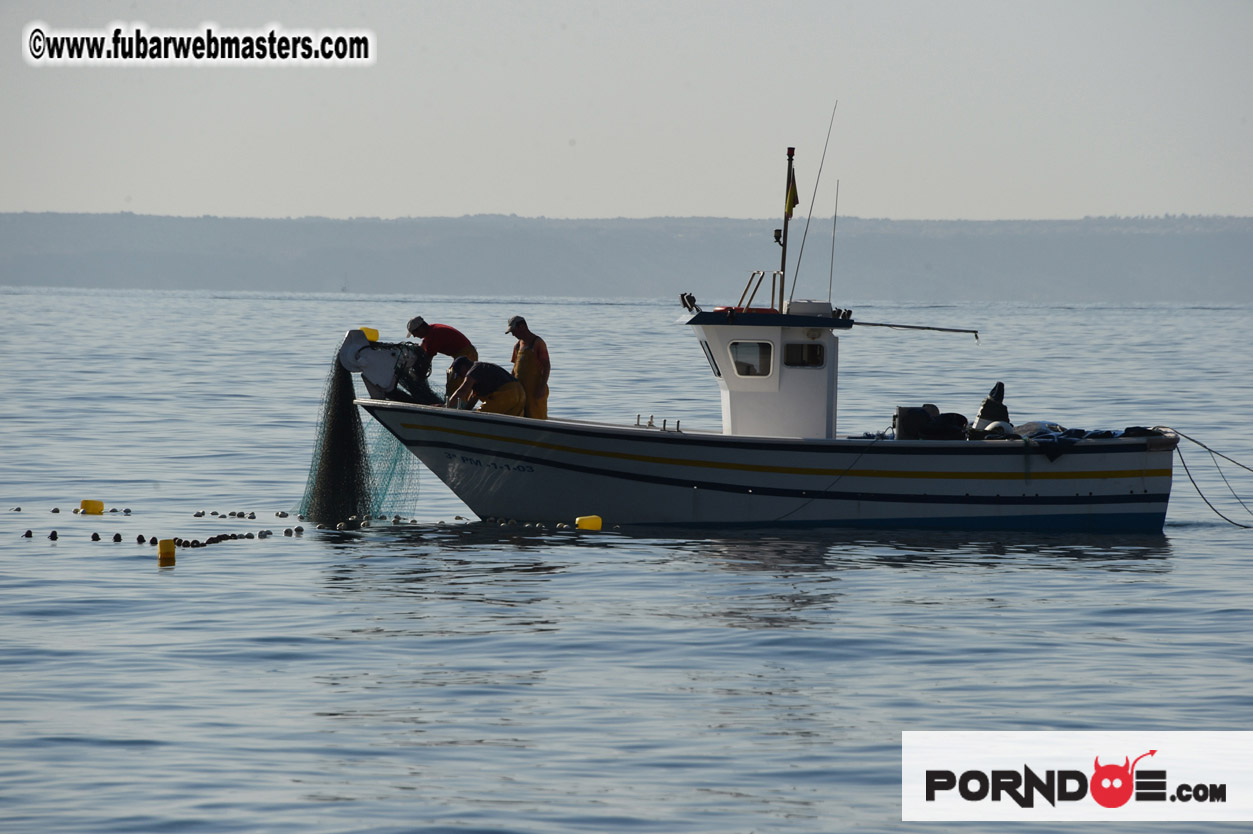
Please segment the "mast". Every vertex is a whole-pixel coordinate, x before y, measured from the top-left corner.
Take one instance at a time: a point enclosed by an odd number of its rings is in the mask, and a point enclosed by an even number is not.
[[[780,273],[778,305],[778,309],[781,314],[784,309],[784,300],[788,231],[788,227],[793,209],[798,201],[793,169],[794,147],[787,147],[787,179],[786,184],[784,221],[781,238],[782,251]]]

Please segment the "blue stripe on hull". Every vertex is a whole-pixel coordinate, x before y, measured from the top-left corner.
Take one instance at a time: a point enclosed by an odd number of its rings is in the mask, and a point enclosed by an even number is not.
[[[788,527],[892,530],[997,531],[1070,534],[1162,534],[1166,513],[1162,512],[1044,515],[1001,515],[988,517],[900,518],[878,521],[873,520],[773,521],[768,523],[768,527]],[[687,522],[665,523],[650,523],[645,527],[738,529],[761,528],[764,523],[750,521],[701,524]]]

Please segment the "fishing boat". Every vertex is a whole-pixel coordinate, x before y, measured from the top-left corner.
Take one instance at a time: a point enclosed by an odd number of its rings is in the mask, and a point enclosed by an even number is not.
[[[1177,434],[1165,428],[1072,433],[1051,425],[1012,426],[995,387],[975,422],[914,407],[897,408],[893,431],[853,436],[837,435],[838,341],[859,326],[903,326],[861,321],[828,302],[784,299],[787,225],[796,197],[790,147],[784,228],[774,234],[784,251],[780,270],[752,272],[736,304],[703,310],[689,293],[681,295],[686,324],[698,340],[721,394],[722,432],[689,430],[676,423],[621,425],[550,417],[543,421],[398,400],[398,384],[423,358],[412,346],[380,344],[361,330],[348,331],[339,353],[343,367],[361,374],[371,395],[355,402],[386,428],[479,517],[558,523],[594,515],[614,525],[818,526],[1161,533],[1168,507]],[[756,301],[769,274],[769,298]]]

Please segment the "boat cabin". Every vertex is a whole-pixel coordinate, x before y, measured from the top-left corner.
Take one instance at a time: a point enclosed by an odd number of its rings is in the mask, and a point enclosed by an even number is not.
[[[851,328],[853,321],[842,317],[827,301],[796,300],[784,303],[782,313],[775,308],[722,307],[709,311],[698,311],[687,322],[698,339],[721,391],[723,433],[728,435],[803,438],[835,438],[837,417],[838,340],[833,331]]]

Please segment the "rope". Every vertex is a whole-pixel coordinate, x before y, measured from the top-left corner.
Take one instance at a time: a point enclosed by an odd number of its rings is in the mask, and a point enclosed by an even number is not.
[[[1230,484],[1224,473],[1222,472],[1221,467],[1216,458],[1216,453],[1211,450],[1210,453],[1217,471],[1235,500],[1251,515],[1253,515],[1253,511],[1243,502]]]
[[[872,442],[866,445],[852,462],[819,492],[824,493],[828,491],[840,480],[853,469],[863,456],[868,452],[871,447],[884,438],[891,426],[876,434]],[[812,504],[817,499],[811,498],[792,510],[775,519],[776,522],[784,520]]]
[[[1248,471],[1253,472],[1253,467],[1248,466],[1212,449],[1205,444],[1175,429],[1167,427],[1155,427],[1158,428],[1169,428],[1169,430],[1189,440],[1202,448],[1227,460]]]
[[[1198,494],[1210,509],[1222,519],[1235,526],[1244,529],[1253,529],[1253,526],[1239,523],[1229,518],[1217,509],[1202,492],[1196,481],[1193,477],[1180,448],[1177,445],[1175,451],[1178,455],[1188,477]],[[1208,450],[1202,443],[1180,432],[1176,433],[1199,445]],[[1231,461],[1247,469],[1244,465],[1235,461]]]

